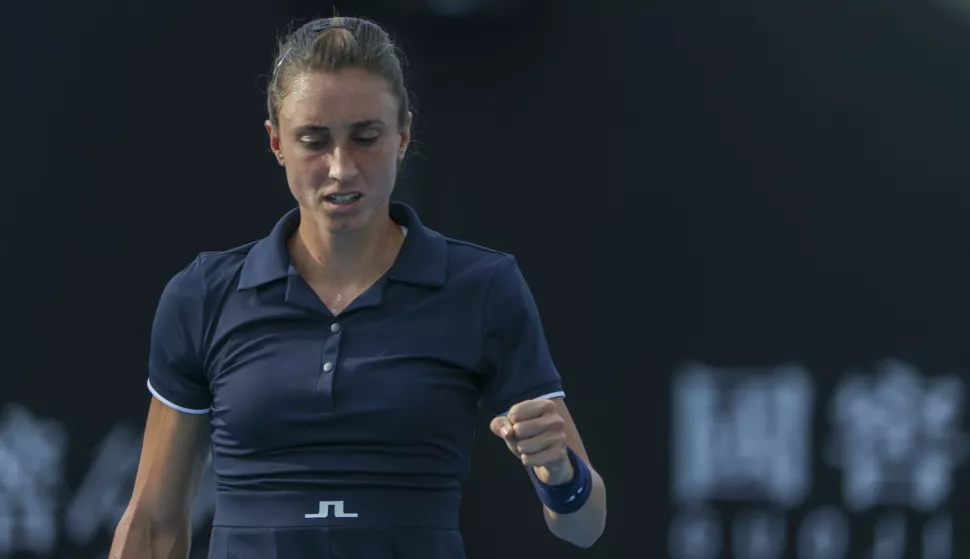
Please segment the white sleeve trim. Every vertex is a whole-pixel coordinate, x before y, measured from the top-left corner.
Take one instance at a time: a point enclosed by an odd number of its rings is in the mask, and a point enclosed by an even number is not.
[[[536,400],[549,399],[561,398],[565,398],[565,391],[558,391],[542,395],[532,399]],[[509,411],[507,411],[499,415],[499,417],[503,417],[507,415]]]
[[[147,383],[148,388],[152,395],[161,402],[169,407],[181,412],[194,415],[199,415],[208,414],[210,410],[208,409],[200,410],[196,410],[183,407],[177,405],[160,395],[153,387],[149,379]]]

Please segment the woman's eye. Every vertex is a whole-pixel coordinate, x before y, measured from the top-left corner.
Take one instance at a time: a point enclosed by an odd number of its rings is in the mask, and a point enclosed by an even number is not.
[[[305,137],[300,139],[300,143],[305,147],[313,149],[318,149],[324,147],[326,144],[326,140],[310,137]]]

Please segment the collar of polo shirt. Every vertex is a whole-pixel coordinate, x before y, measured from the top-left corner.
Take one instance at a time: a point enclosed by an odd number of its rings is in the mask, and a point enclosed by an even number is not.
[[[390,206],[390,216],[398,225],[407,228],[407,235],[399,253],[387,276],[389,280],[435,287],[443,286],[446,278],[447,256],[446,240],[442,235],[423,226],[413,208],[401,202],[392,202]],[[286,245],[288,237],[297,229],[300,220],[299,209],[293,209],[281,218],[267,237],[255,243],[245,260],[238,285],[239,290],[251,289],[286,278],[291,272],[291,259]]]

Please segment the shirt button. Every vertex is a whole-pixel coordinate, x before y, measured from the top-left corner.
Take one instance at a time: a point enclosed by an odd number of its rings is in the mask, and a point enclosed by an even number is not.
[[[334,366],[332,362],[328,362],[324,364],[323,369],[326,372],[330,372],[333,370]]]
[[[333,323],[330,328],[332,333],[337,333],[340,331],[341,327],[338,323]]]

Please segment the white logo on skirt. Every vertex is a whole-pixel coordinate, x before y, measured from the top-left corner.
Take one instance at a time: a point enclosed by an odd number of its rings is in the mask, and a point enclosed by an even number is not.
[[[312,514],[306,514],[304,518],[329,518],[331,507],[333,511],[333,517],[338,518],[354,518],[358,517],[358,513],[353,513],[345,512],[344,507],[345,505],[343,501],[319,501],[319,512]]]

